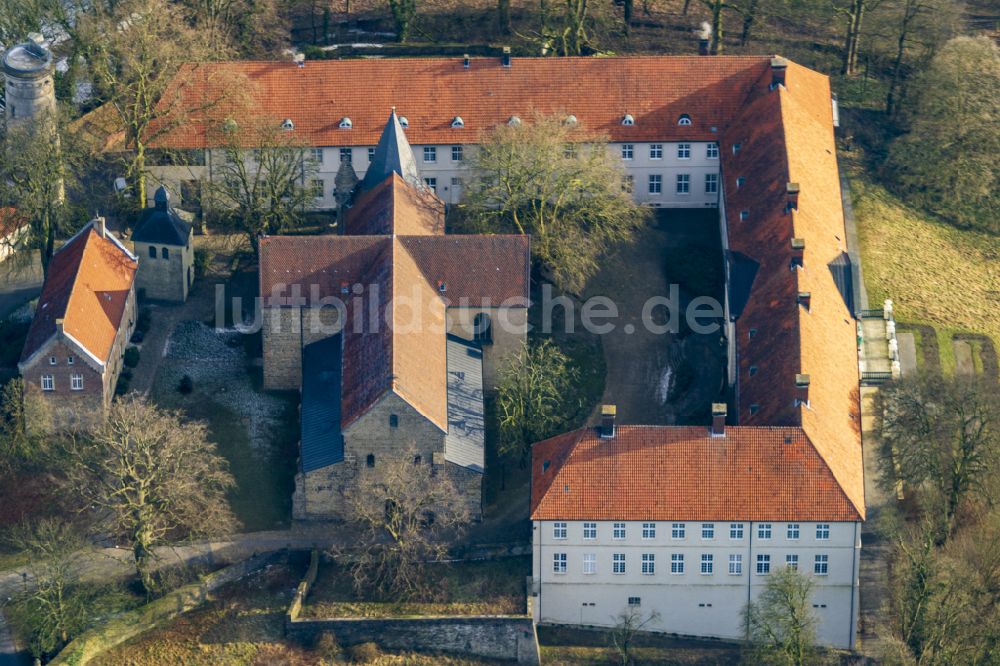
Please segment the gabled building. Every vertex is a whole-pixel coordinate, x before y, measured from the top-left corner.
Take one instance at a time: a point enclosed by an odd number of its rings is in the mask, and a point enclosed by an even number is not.
[[[484,458],[483,389],[490,383],[497,360],[522,345],[526,334],[529,257],[528,238],[523,236],[449,236],[444,234],[444,204],[420,180],[413,155],[397,116],[391,113],[376,151],[375,158],[343,219],[343,236],[264,237],[260,243],[260,291],[263,301],[264,382],[267,388],[302,389],[300,461],[294,498],[294,516],[300,519],[335,518],[345,515],[344,495],[362,474],[377,474],[380,467],[402,456],[437,473],[446,474],[459,486],[473,515],[479,516]]]
[[[134,329],[136,317],[135,277],[138,266],[137,259],[105,226],[103,217],[88,224],[53,255],[18,366],[27,391],[38,394],[45,401],[56,428],[86,428],[99,422],[110,404],[121,369],[125,347]]]
[[[165,187],[161,186],[155,191],[153,207],[143,212],[132,236],[136,254],[140,265],[137,278],[137,288],[142,296],[150,299],[177,302],[185,302],[194,279],[193,229],[170,205],[170,196]]]

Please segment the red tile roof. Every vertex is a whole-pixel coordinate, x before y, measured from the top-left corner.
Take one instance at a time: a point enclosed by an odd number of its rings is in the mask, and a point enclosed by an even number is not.
[[[399,174],[393,173],[380,184],[363,193],[345,213],[344,227],[346,235],[374,235],[383,234],[418,235],[440,235],[444,233],[445,224],[444,203],[429,190],[418,190],[409,186]]]
[[[463,68],[462,58],[427,58],[306,61],[304,68],[289,62],[235,62],[189,65],[178,74],[179,83],[173,87],[183,99],[166,99],[163,104],[188,109],[208,108],[187,114],[183,122],[155,140],[160,147],[206,148],[211,127],[230,115],[238,117],[249,108],[255,116],[293,120],[295,134],[308,144],[318,146],[350,146],[375,145],[391,107],[408,120],[407,136],[412,144],[477,144],[481,133],[514,116],[529,118],[536,113],[571,113],[589,130],[606,133],[617,141],[683,140],[713,140],[740,108],[751,85],[768,66],[768,56],[657,56],[600,58],[514,58],[512,68],[503,68],[497,58],[473,58],[469,69]],[[242,107],[224,89],[241,79]],[[79,123],[92,131],[107,124],[82,118]],[[350,117],[353,129],[338,129],[343,117]],[[676,124],[683,113],[691,117],[690,127]],[[620,124],[626,113],[635,118],[633,127]],[[454,117],[462,117],[464,128],[451,127]]]
[[[584,428],[533,445],[531,520],[627,520],[854,521],[861,518],[822,458],[799,427],[728,427],[724,437],[711,437],[707,427],[619,426],[613,439],[601,439],[594,428]]]
[[[21,359],[22,364],[57,334],[56,319],[63,319],[63,331],[100,363],[107,362],[123,317],[138,265],[136,259],[109,233],[107,238],[102,238],[92,225],[88,225],[55,253],[51,260],[35,314],[27,336]]]

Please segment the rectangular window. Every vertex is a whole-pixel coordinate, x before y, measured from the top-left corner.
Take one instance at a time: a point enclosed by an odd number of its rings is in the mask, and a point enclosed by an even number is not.
[[[742,554],[731,554],[729,557],[729,575],[742,575]]]
[[[310,154],[311,160],[316,164],[323,164],[323,156],[324,152],[322,148],[310,148]]]
[[[798,554],[787,554],[786,557],[786,567],[793,570],[798,570]]]
[[[655,575],[655,554],[647,554],[643,553],[641,557],[641,572],[645,575]]]
[[[583,538],[587,540],[593,540],[597,538],[597,522],[585,522],[583,525]]]
[[[741,523],[730,523],[729,535],[730,539],[742,539],[744,532],[744,525]]]
[[[714,556],[711,554],[701,554],[701,562],[700,573],[704,575],[708,575],[713,574],[714,564]]]
[[[709,159],[717,159],[719,156],[719,148],[718,143],[712,142],[707,145],[706,150],[706,157]]]
[[[83,374],[72,374],[71,377],[71,390],[83,390]]]
[[[830,537],[830,524],[817,524],[816,529],[816,540],[828,540]]]
[[[744,176],[741,176],[737,177],[736,182],[737,189],[739,189],[745,184],[745,180],[746,180]]]
[[[424,178],[425,185],[432,191],[436,193],[436,187],[437,183],[436,178]]]
[[[757,556],[756,571],[757,575],[767,575],[770,571],[770,554],[758,554]]]
[[[691,144],[687,143],[679,143],[677,146],[677,155],[678,159],[690,159],[691,153]]]
[[[426,163],[436,163],[436,147],[432,146],[425,146],[423,149],[423,161]]]
[[[49,359],[49,364],[52,365],[57,365],[57,357],[55,356],[50,356]]]
[[[460,162],[464,160],[463,150],[463,146],[452,146],[451,151],[451,155],[452,161],[456,162]]]
[[[771,539],[772,528],[771,523],[759,523],[758,526],[758,533],[757,535],[758,539],[767,540]]]
[[[75,357],[71,355],[67,357],[67,364],[72,366],[75,362]]]
[[[641,605],[641,597],[629,597],[627,602],[629,606],[637,607]]]
[[[553,572],[557,574],[565,574],[567,571],[567,553],[555,553],[553,556]]]
[[[592,575],[596,573],[596,554],[592,553],[585,553],[583,556],[583,574]]]
[[[684,554],[671,554],[671,574],[684,574]]]
[[[690,191],[690,174],[677,174],[676,179],[676,194],[688,194]]]
[[[732,151],[733,155],[737,155],[741,148],[741,144],[739,143],[734,143],[732,146]]]
[[[325,185],[323,180],[316,179],[311,181],[310,186],[312,196],[316,198],[320,198],[324,196]]]
[[[662,176],[658,174],[650,174],[648,178],[648,190],[650,194],[659,195],[662,191]]]
[[[621,158],[624,160],[632,160],[634,155],[634,144],[622,144],[621,149]]]
[[[618,540],[622,540],[626,538],[625,523],[621,522],[619,523],[613,523],[613,539]]]
[[[822,575],[824,576],[828,574],[828,555],[816,555],[814,562],[814,571],[815,575]]]
[[[559,540],[567,538],[567,522],[554,522],[553,525],[553,538]]]
[[[789,523],[787,526],[787,539],[792,540],[798,540],[800,533],[800,528],[799,524],[795,523]]]
[[[352,163],[352,148],[347,148],[340,148],[339,153],[341,162]]]
[[[373,161],[375,153],[375,148],[371,147],[367,148],[368,154],[368,158],[369,162]]]
[[[651,144],[650,147],[650,154],[649,152],[650,159],[656,159],[654,160],[662,159],[663,155],[663,144]]]
[[[718,193],[718,174],[705,174],[705,192],[711,194]]]
[[[43,391],[54,391],[54,377],[51,375],[43,375],[41,378],[41,387]]]
[[[707,540],[714,539],[714,523],[703,523],[701,526],[701,538]]]
[[[625,574],[625,553],[613,553],[613,574]]]
[[[671,527],[671,539],[684,539],[686,532],[685,523],[673,523]]]
[[[564,147],[564,157],[570,159],[568,158],[573,158],[577,155],[576,145],[571,143],[567,143]]]
[[[642,539],[655,539],[656,535],[656,523],[642,523]]]

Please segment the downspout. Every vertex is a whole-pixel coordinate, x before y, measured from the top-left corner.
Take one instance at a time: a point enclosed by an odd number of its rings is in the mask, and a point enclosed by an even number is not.
[[[748,544],[747,557],[747,605],[748,609],[751,602],[752,573],[751,569],[752,563],[752,543],[754,531],[752,520],[749,524]],[[744,638],[749,639],[749,612],[747,615]]]
[[[849,649],[854,650],[857,631],[857,621],[855,599],[855,591],[859,584],[859,578],[858,563],[857,559],[860,548],[858,531],[859,523],[855,520],[852,562],[851,601],[851,605],[850,609],[851,617],[849,641]]]

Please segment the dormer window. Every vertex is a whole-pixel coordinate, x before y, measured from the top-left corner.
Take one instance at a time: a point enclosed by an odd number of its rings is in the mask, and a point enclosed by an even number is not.
[[[438,284],[438,291],[442,293],[446,292],[447,288],[445,281],[439,279]]]
[[[288,131],[294,129],[294,122],[290,119],[287,118],[282,121],[281,125],[281,129]]]
[[[408,120],[405,116],[401,116],[400,115],[399,120],[400,125],[404,128],[408,128],[409,124]]]
[[[339,129],[352,129],[353,126],[352,121],[349,117],[343,117],[340,121],[338,125]]]
[[[572,126],[577,124],[578,120],[576,116],[572,114],[569,115],[564,118],[564,124]]]
[[[521,120],[519,116],[514,115],[509,118],[507,125],[512,126],[518,126],[521,124]]]
[[[688,126],[692,125],[692,120],[688,114],[681,114],[678,120],[678,126]]]
[[[464,120],[459,116],[457,116],[452,119],[451,126],[453,128],[464,128]]]
[[[634,117],[630,114],[625,114],[622,120],[622,126],[633,126],[635,123]]]

